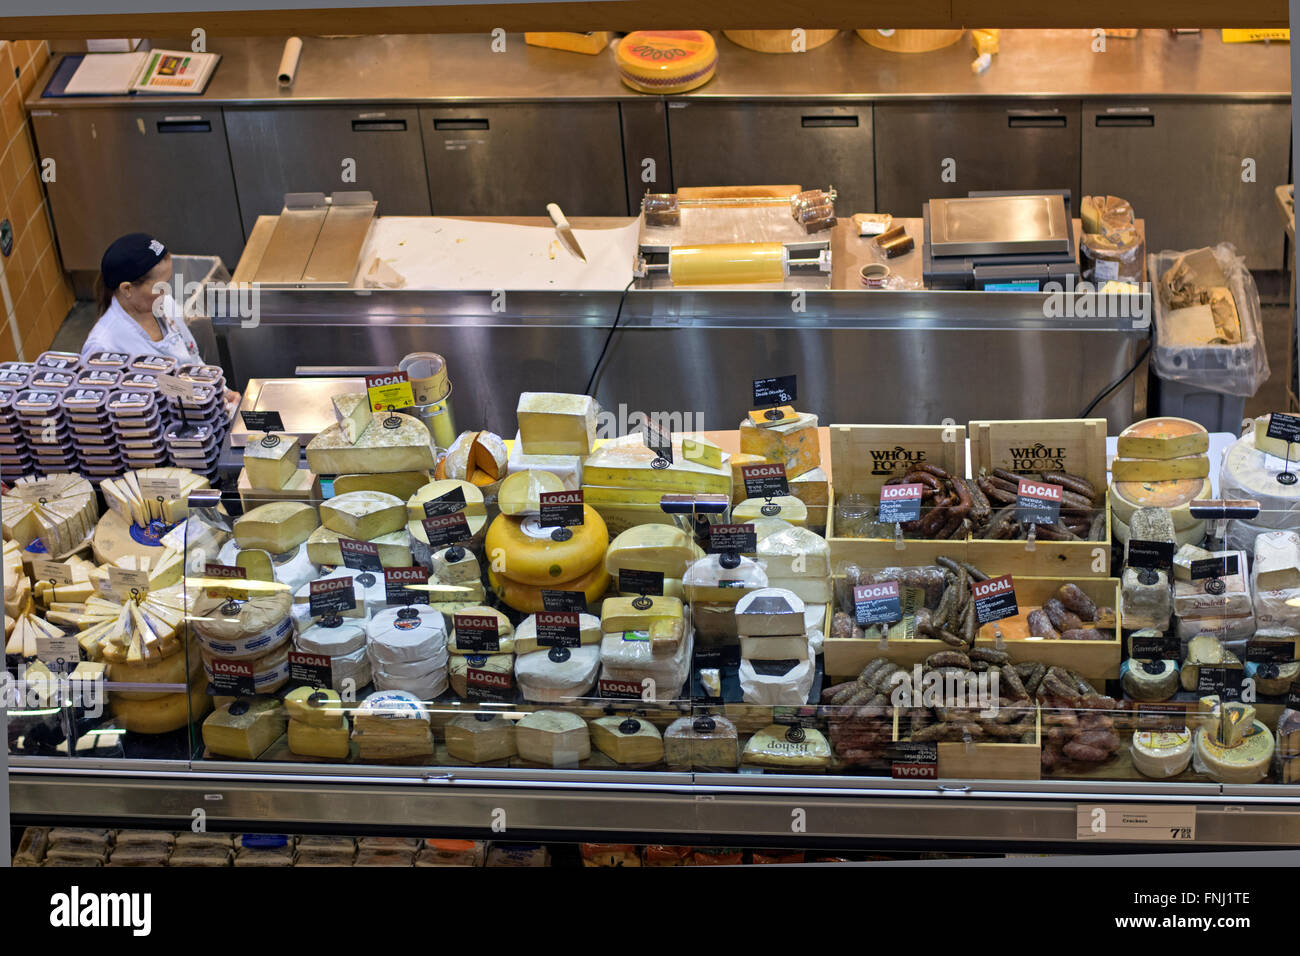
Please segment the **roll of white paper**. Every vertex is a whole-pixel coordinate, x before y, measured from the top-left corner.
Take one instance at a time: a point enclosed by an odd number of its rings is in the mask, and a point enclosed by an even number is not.
[[[293,84],[303,45],[301,39],[297,37],[289,37],[286,42],[281,60],[278,69],[278,82],[281,87],[288,87]]]

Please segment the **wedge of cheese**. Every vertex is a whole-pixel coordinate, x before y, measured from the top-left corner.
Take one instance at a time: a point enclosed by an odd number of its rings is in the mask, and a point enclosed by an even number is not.
[[[549,471],[530,471],[512,473],[504,479],[498,492],[498,506],[502,513],[513,516],[536,513],[540,512],[540,494],[551,493],[565,490],[561,479]]]
[[[371,422],[371,411],[367,392],[349,392],[330,396],[337,424],[343,438],[350,444],[355,444]]]
[[[455,496],[457,492],[464,497],[465,504],[463,511],[467,516],[481,517],[487,514],[483,494],[480,488],[466,481],[450,479],[439,479],[423,485],[407,499],[407,509],[408,521],[419,522],[426,517],[425,506],[426,502],[451,495]]]
[[[341,535],[327,528],[320,527],[311,533],[306,542],[307,554],[311,562],[319,565],[338,566],[343,564],[341,549],[339,543]],[[410,567],[412,559],[410,534],[400,530],[378,536],[371,541],[378,546],[380,562],[383,567]]]
[[[286,487],[296,475],[299,458],[299,441],[297,436],[280,433],[249,432],[244,452],[244,466],[250,487],[277,490]]]
[[[732,511],[732,520],[736,523],[751,522],[763,517],[779,518],[796,527],[806,527],[808,515],[807,506],[799,499],[793,496],[776,496],[771,499],[755,498],[747,499],[734,507]]]
[[[330,425],[309,442],[306,453],[310,470],[319,475],[401,472],[432,469],[435,465],[429,431],[420,420],[400,413],[373,419],[355,441],[350,441],[340,424]],[[388,427],[388,422],[397,422],[393,427]]]
[[[1205,455],[1208,451],[1208,432],[1202,425],[1186,419],[1170,417],[1161,417],[1143,420],[1127,427],[1119,435],[1117,441],[1117,457],[1123,459],[1144,459],[1167,460],[1192,456]]]
[[[564,393],[522,392],[517,405],[517,417],[523,453],[527,455],[589,455],[595,443],[596,425],[596,404],[590,396]]]
[[[309,539],[320,524],[316,509],[310,505],[300,502],[283,501],[270,503],[258,507],[235,520],[233,527],[234,538],[241,549],[260,549],[275,555],[290,551]]]
[[[792,420],[769,426],[757,426],[748,417],[739,424],[741,453],[758,455],[768,462],[780,463],[785,466],[787,479],[796,477],[820,466],[820,445],[817,429],[819,420],[815,414],[800,413]]]
[[[407,522],[407,505],[403,500],[393,495],[372,491],[359,491],[338,495],[322,503],[320,507],[320,524],[344,537],[356,540],[370,541],[382,535],[402,530]]]
[[[664,755],[664,746],[662,737],[654,725],[647,720],[622,716],[609,716],[596,719],[590,723],[591,742],[596,748],[620,764],[652,764],[661,761]]]
[[[1112,462],[1111,471],[1114,482],[1152,482],[1209,477],[1209,459],[1204,455],[1194,455],[1184,457],[1167,459],[1135,459],[1115,458]]]
[[[671,525],[638,525],[617,535],[610,544],[605,555],[605,566],[610,575],[615,577],[623,570],[659,572],[667,578],[680,579],[690,564],[704,556],[704,552],[683,529]]]

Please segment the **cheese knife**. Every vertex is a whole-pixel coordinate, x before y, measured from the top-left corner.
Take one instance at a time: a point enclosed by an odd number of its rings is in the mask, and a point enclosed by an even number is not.
[[[577,240],[570,225],[559,206],[554,203],[548,203],[546,208],[551,219],[555,226],[557,234],[569,252],[585,263],[587,260]]]

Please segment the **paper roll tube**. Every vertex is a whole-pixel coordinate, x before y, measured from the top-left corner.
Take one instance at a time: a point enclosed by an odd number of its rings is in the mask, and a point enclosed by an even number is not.
[[[287,39],[277,73],[278,84],[282,87],[290,87],[294,81],[303,45],[301,39],[295,36]]]
[[[765,243],[735,243],[681,246],[673,247],[670,252],[670,276],[674,285],[773,283],[782,282],[786,275],[784,245],[778,242]]]

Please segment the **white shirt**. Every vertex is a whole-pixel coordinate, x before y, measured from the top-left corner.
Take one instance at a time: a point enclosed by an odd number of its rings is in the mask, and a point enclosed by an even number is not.
[[[146,354],[170,356],[185,364],[202,362],[195,339],[191,335],[178,305],[171,296],[163,296],[162,303],[163,318],[158,321],[165,334],[161,341],[153,341],[136,320],[127,313],[115,297],[109,307],[96,323],[81,350],[82,355],[103,351],[121,352],[131,356]]]

